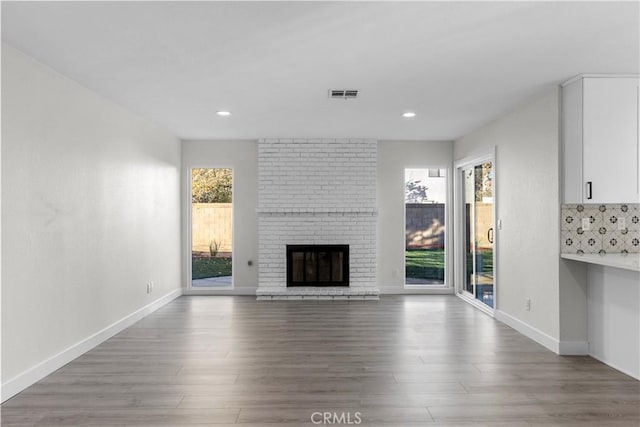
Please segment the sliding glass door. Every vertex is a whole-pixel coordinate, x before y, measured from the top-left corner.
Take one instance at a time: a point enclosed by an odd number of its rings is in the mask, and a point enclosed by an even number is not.
[[[480,302],[490,308],[494,308],[494,238],[495,234],[494,225],[494,162],[492,157],[482,159],[461,165],[457,167],[459,197],[458,216],[461,234],[458,240],[459,250],[457,251],[459,270],[462,282],[458,290],[463,296]]]

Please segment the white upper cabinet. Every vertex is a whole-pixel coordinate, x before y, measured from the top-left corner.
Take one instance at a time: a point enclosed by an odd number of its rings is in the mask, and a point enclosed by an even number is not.
[[[640,177],[639,173],[640,153],[638,130],[640,120],[639,109],[639,79],[635,77],[583,77],[564,85],[562,111],[563,115],[564,173],[564,203],[638,203],[640,199]]]

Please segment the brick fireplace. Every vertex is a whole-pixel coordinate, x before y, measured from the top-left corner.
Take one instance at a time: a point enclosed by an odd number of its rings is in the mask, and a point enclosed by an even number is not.
[[[259,188],[258,218],[259,228],[258,299],[377,299],[379,294],[376,282],[376,220],[377,141],[365,139],[262,139],[258,144]],[[287,245],[347,245],[349,249],[348,285],[287,286]]]

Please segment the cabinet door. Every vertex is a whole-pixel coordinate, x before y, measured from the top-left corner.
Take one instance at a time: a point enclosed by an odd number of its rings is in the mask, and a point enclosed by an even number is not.
[[[585,203],[638,203],[638,163],[639,159],[638,148],[638,78],[585,78],[583,85],[583,165],[584,195],[583,199]],[[591,199],[588,199],[588,182],[591,183]]]
[[[584,186],[583,179],[583,80],[580,79],[568,85],[563,88],[562,98],[563,136],[563,174],[564,192],[563,199],[564,203],[571,204],[578,204],[583,203]]]

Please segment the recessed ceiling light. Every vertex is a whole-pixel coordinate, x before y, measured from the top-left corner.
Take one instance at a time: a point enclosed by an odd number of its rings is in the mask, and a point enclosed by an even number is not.
[[[217,111],[216,114],[220,116],[224,116],[224,117],[232,115],[231,114],[231,112],[227,111]]]
[[[406,112],[402,114],[402,117],[407,118],[412,118],[416,116],[416,113],[414,112]]]

